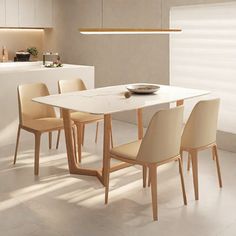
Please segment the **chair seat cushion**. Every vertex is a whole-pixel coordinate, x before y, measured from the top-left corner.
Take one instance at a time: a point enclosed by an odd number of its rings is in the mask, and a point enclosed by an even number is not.
[[[133,159],[133,160],[137,158],[138,152],[141,144],[141,140],[137,141],[122,145],[116,147],[110,150],[111,155],[112,155],[129,159]]]
[[[51,118],[44,118],[31,120],[25,121],[23,122],[23,126],[37,131],[44,132],[52,130],[57,130],[62,129],[64,128],[63,119],[61,118],[55,118],[49,117]],[[74,123],[73,121],[72,126]]]
[[[95,115],[87,113],[81,112],[72,112],[71,115],[71,119],[75,122],[83,122],[81,123],[86,122],[84,123],[88,122],[91,122],[101,120],[104,118],[103,115]]]

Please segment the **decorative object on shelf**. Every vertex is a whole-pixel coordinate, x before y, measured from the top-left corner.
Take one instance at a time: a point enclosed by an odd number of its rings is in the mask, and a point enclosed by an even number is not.
[[[38,51],[36,47],[29,47],[28,49],[27,47],[27,52],[31,54],[33,57],[37,57],[38,53]]]
[[[101,5],[102,3],[101,9],[102,13],[101,14],[102,17],[101,22],[101,27],[97,28],[80,28],[79,30],[81,34],[92,35],[97,35],[122,34],[164,34],[179,33],[183,31],[181,29],[177,29],[163,28],[162,25],[162,1],[164,0],[161,0],[161,7],[160,5],[161,11],[161,16],[160,14],[161,22],[161,27],[159,28],[107,28],[103,27],[103,19],[104,5],[103,0],[102,1]]]
[[[53,64],[59,65],[59,64],[61,65],[59,53],[48,52],[44,52],[46,53],[43,53],[43,64],[45,67],[49,67],[45,65],[47,64],[48,66],[49,64],[52,65],[52,64],[55,65]],[[53,62],[48,63],[48,61],[46,64],[46,59],[49,57],[54,58]],[[56,57],[56,61],[55,59]],[[51,65],[50,67],[52,67]]]
[[[57,59],[52,62],[46,62],[45,56],[44,58],[43,65],[47,68],[52,68],[61,67],[63,66],[61,62],[60,57],[58,54],[59,53],[54,53],[56,54],[49,54],[54,56],[56,55],[57,57],[55,58]]]
[[[52,68],[63,67],[63,65],[61,64],[50,63],[46,63],[44,66],[47,68]]]
[[[3,46],[2,49],[2,60],[0,61],[4,62],[7,62],[8,60],[8,51],[6,46]]]
[[[19,62],[29,61],[30,57],[30,53],[22,50],[23,51],[20,51],[16,52],[16,58],[15,56],[14,61],[21,61]]]
[[[53,53],[47,54],[49,53],[44,53],[43,61],[43,65],[48,68],[62,67],[63,66],[61,62],[61,59],[58,53]],[[55,60],[52,62],[46,62],[46,56],[48,56],[48,55],[52,56],[56,56],[56,60]]]

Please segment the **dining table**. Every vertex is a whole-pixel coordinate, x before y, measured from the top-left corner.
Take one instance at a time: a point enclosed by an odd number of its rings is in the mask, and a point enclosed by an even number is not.
[[[165,85],[159,85],[159,90],[151,94],[132,94],[128,99],[124,95],[127,90],[127,85],[121,85],[98,88],[87,90],[47,96],[34,98],[33,101],[59,108],[61,109],[64,125],[67,155],[69,171],[72,174],[94,176],[98,178],[104,186],[107,186],[108,162],[109,158],[111,134],[111,116],[116,113],[134,110],[137,114],[137,137],[140,141],[143,137],[143,129],[142,112],[144,108],[158,105],[175,103],[178,106],[183,105],[185,100],[209,94],[209,91]],[[103,151],[102,168],[92,169],[82,167],[77,161],[74,150],[74,145],[72,131],[71,114],[70,116],[71,110],[76,111],[94,114],[103,115],[104,119]],[[116,171],[123,168],[130,166],[130,164],[124,163],[114,164],[110,169],[110,172]]]

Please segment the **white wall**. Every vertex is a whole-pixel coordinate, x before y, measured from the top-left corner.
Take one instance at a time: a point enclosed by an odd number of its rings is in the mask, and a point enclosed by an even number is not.
[[[95,83],[96,87],[126,83],[143,82],[169,84],[169,37],[162,35],[143,36],[139,35],[135,35],[129,36],[125,35],[113,36],[85,36],[78,33],[78,27],[100,27],[102,24],[101,0],[72,0],[68,1],[62,0],[56,0],[55,9],[55,29],[46,33],[45,39],[47,49],[53,48],[62,54],[62,59],[68,63],[95,65]],[[103,26],[122,27],[158,27],[162,24],[163,27],[169,27],[169,11],[171,7],[176,6],[210,3],[229,2],[226,0],[163,0],[161,13],[161,0],[104,0],[103,22]],[[236,150],[236,148],[234,144],[236,140],[234,135],[227,135],[227,133],[220,133],[218,138],[223,148],[227,146],[228,150]],[[134,113],[126,113],[117,115],[114,117],[126,121],[134,122],[135,118]],[[144,123],[147,124],[155,109],[149,109],[144,111]],[[228,142],[225,142],[225,137],[229,137]]]
[[[45,40],[53,41],[57,42],[58,49],[62,54],[62,58],[65,62],[70,63],[93,65],[95,66],[95,79],[96,87],[128,83],[141,82],[145,82],[167,84],[169,76],[168,57],[168,40],[167,36],[124,36],[120,35],[112,36],[87,36],[79,34],[78,27],[100,27],[102,18],[101,9],[101,0],[71,0],[69,5],[67,1],[57,0],[56,25],[54,32],[47,34]],[[103,25],[109,27],[109,26],[118,27],[160,27],[161,20],[160,17],[160,0],[104,0],[104,4]],[[134,113],[126,113],[123,115],[116,115],[116,118],[123,119],[132,122],[135,120]],[[149,108],[144,118],[146,124],[153,112]],[[67,14],[63,14],[63,10],[67,10]]]

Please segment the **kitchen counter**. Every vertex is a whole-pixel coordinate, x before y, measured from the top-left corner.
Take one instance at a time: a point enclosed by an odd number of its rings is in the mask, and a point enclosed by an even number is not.
[[[36,83],[45,83],[48,87],[50,93],[54,94],[58,93],[58,86],[57,84],[58,80],[71,79],[81,78],[84,82],[87,88],[90,89],[94,88],[94,66],[75,65],[63,64],[63,67],[53,68],[45,68],[42,62],[38,62],[14,62],[0,63],[0,80],[1,84],[0,93],[0,109],[1,113],[0,118],[0,147],[8,145],[15,143],[17,127],[18,127],[18,110],[17,91],[17,87],[19,84]],[[26,140],[31,141],[29,140],[33,138],[31,134],[26,133],[22,135],[22,141]]]
[[[0,63],[0,73],[12,72],[16,72],[37,71],[53,70],[54,69],[59,70],[77,68],[87,68],[92,66],[79,65],[63,64],[63,66],[62,67],[48,68],[44,66],[42,61],[37,61],[39,62],[12,62]]]

